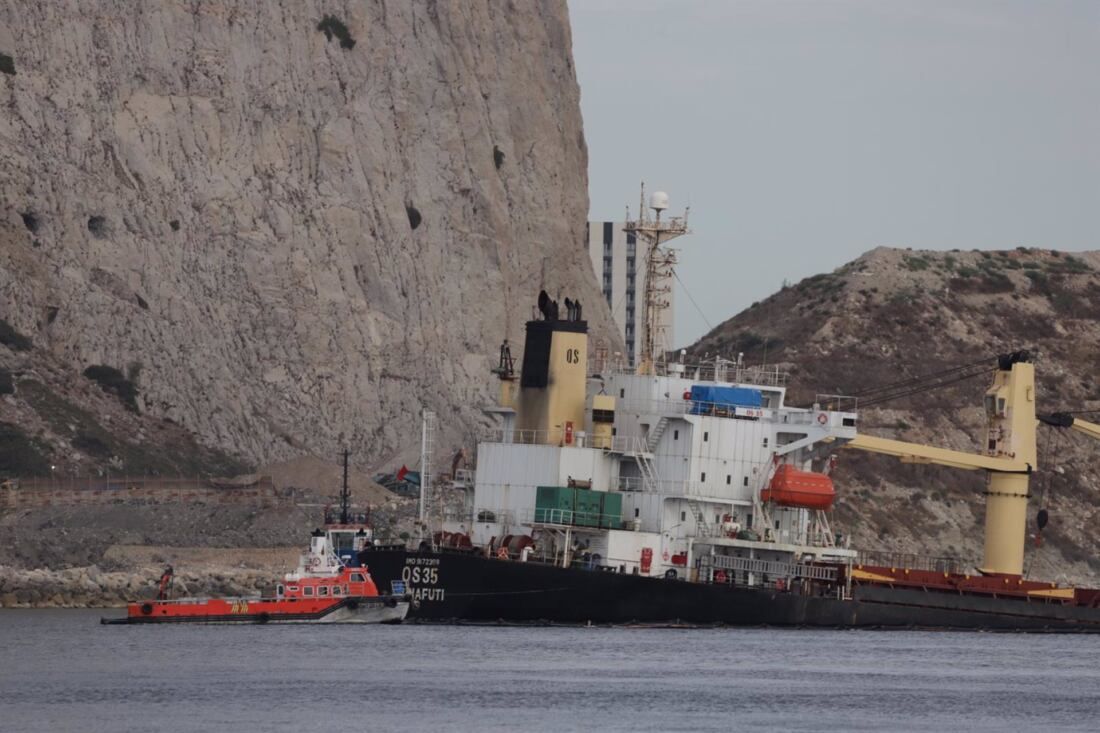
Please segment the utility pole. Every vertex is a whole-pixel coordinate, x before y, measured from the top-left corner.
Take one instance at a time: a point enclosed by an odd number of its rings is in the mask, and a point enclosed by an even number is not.
[[[341,524],[347,525],[349,521],[349,513],[350,495],[348,478],[349,476],[349,449],[343,450],[343,477],[342,488],[340,497],[341,501]]]

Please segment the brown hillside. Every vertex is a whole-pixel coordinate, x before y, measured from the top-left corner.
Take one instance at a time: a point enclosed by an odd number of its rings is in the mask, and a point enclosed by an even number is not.
[[[817,393],[847,394],[1026,347],[1035,354],[1039,411],[1100,409],[1100,378],[1094,365],[1100,360],[1100,253],[1065,254],[1055,251],[1021,248],[1011,251],[934,252],[878,248],[830,273],[813,276],[783,289],[720,325],[690,349],[695,356],[744,354],[747,362],[782,363],[791,373],[790,404],[810,403]],[[925,466],[906,466],[892,459],[851,452],[842,453],[837,475],[841,496],[834,520],[838,531],[849,532],[860,547],[979,559],[982,548],[982,474]],[[1052,516],[1040,550],[1029,544],[1028,562],[1034,575],[1096,581],[1100,568],[1100,543],[1092,529],[1100,515],[1100,477],[1096,468],[1100,443],[1045,428],[1040,432],[1040,469],[1033,481],[1032,515],[1045,505]],[[980,401],[987,381],[974,379],[861,411],[861,429],[872,434],[966,450],[978,450],[985,423]]]

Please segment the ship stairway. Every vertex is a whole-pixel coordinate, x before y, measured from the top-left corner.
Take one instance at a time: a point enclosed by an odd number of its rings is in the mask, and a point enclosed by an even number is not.
[[[641,475],[644,490],[650,492],[657,492],[659,488],[659,478],[650,454],[643,452],[634,452],[634,458]]]
[[[700,502],[692,499],[687,499],[687,503],[696,523],[696,537],[711,537],[713,533],[711,525],[707,521],[703,506]]]
[[[648,451],[652,453],[656,449],[663,434],[666,430],[670,420],[668,416],[662,416],[654,426],[649,431],[646,438],[646,444]]]

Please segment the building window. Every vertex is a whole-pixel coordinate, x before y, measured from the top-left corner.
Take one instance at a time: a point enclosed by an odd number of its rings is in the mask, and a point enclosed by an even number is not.
[[[705,482],[706,480],[706,474],[707,473],[703,472],[701,474],[701,482]]]
[[[625,398],[625,388],[621,388],[620,391],[620,399]]]
[[[765,437],[763,439],[763,447],[767,447],[768,445],[768,439],[769,438]]]
[[[719,524],[721,521],[721,519],[720,514],[715,514],[715,524]]]
[[[708,442],[709,438],[709,431],[705,431],[703,436],[703,440],[704,442]]]
[[[731,484],[731,475],[727,475],[727,479],[726,484],[729,485]]]
[[[775,520],[774,525],[776,530],[778,530],[780,527],[780,520]]]
[[[634,510],[634,516],[635,518],[639,518],[640,514],[640,509],[636,507]]]
[[[686,512],[681,511],[681,522],[686,521]]]
[[[673,439],[676,440],[678,440],[678,429],[674,429]]]
[[[613,240],[613,232],[614,226],[613,222],[603,222],[603,241],[605,248],[609,248]]]
[[[749,484],[749,479],[747,475],[743,477],[743,486],[747,487]]]

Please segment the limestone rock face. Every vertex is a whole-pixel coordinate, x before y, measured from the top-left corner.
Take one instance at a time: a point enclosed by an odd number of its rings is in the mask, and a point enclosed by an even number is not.
[[[491,391],[488,375],[502,337],[522,344],[522,325],[540,287],[580,298],[598,337],[615,339],[583,247],[587,202],[586,154],[565,2],[476,0],[319,3],[311,0],[176,1],[62,0],[0,5],[0,53],[11,57],[11,72],[0,73],[0,315],[40,349],[74,366],[140,364],[140,406],[194,430],[202,440],[258,463],[310,451],[331,455],[348,443],[362,462],[382,463],[416,452],[420,409],[434,407],[451,435],[472,427]]]

